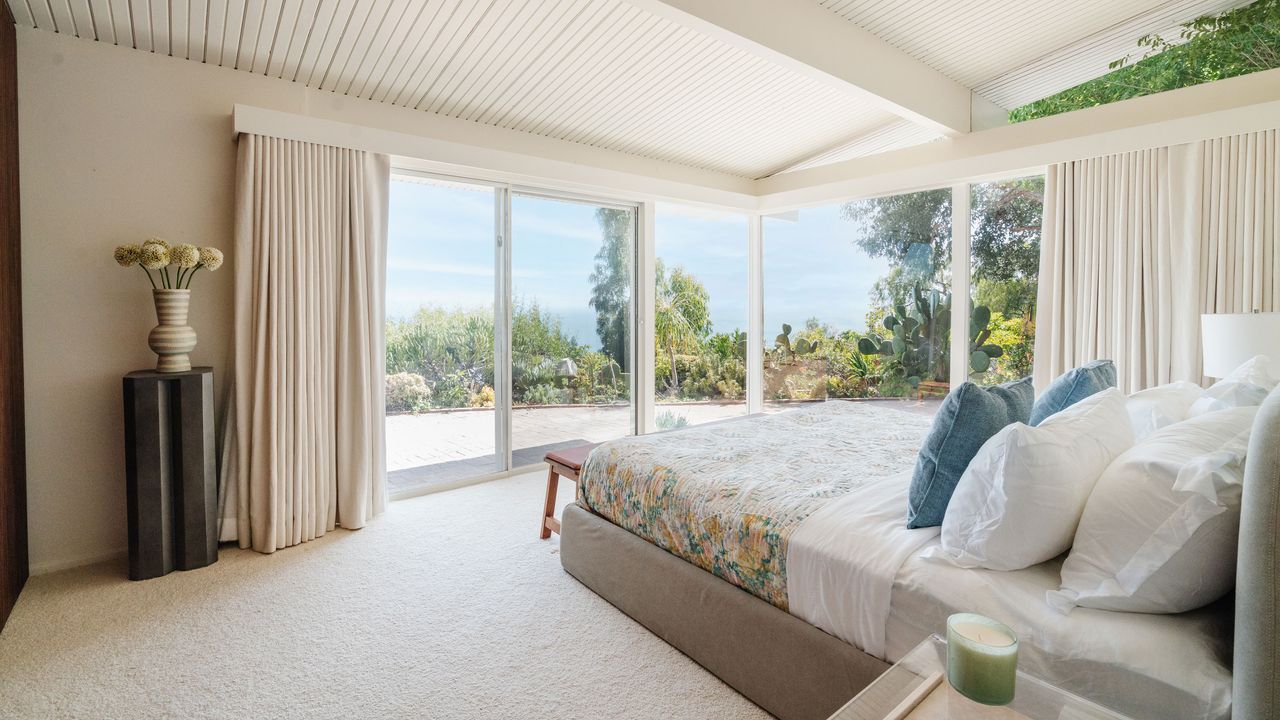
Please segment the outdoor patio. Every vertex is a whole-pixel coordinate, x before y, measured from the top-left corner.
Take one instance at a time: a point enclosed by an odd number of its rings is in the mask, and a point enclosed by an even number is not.
[[[466,409],[390,415],[386,419],[387,463],[389,491],[393,497],[409,495],[494,473],[500,470],[494,454],[495,411],[491,409]],[[512,417],[513,468],[540,463],[545,454],[551,450],[613,439],[631,433],[632,410],[628,405],[582,406],[517,407]],[[745,415],[745,404],[705,403],[658,404],[655,411],[660,418],[667,413],[686,419],[691,426]],[[940,399],[913,400],[876,400],[902,410],[934,415]],[[765,403],[764,412],[780,412],[805,406],[810,402]]]

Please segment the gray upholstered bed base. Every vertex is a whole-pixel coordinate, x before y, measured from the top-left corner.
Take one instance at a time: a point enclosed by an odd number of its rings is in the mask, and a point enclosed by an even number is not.
[[[824,719],[888,667],[878,660],[573,504],[564,511],[561,550],[563,567],[591,589],[781,720]],[[1280,611],[1277,607],[1280,578],[1280,391],[1278,387],[1266,400],[1254,424],[1247,463],[1238,551],[1233,660],[1233,719],[1238,720],[1280,720]]]
[[[560,551],[563,567],[585,585],[773,715],[784,720],[823,720],[889,667],[885,663],[577,506],[573,503],[564,510]]]

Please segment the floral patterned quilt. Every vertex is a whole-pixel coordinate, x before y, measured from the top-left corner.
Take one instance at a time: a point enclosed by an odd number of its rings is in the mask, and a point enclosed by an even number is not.
[[[617,525],[785,610],[787,609],[786,560],[788,538],[805,519],[827,503],[861,485],[912,467],[931,419],[874,402],[831,401],[799,410],[653,435],[629,437],[602,444],[593,451],[581,470],[577,502]]]

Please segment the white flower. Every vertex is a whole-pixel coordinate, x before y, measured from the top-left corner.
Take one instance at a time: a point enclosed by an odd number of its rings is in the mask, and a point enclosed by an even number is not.
[[[200,260],[200,252],[194,245],[188,244],[182,244],[174,247],[169,250],[169,257],[170,261],[182,268],[190,269],[196,267]]]
[[[148,243],[142,246],[139,259],[144,268],[151,270],[158,270],[170,264],[169,250],[161,245]]]
[[[158,245],[167,250],[170,246],[168,242],[158,237],[153,236],[147,238],[143,243],[144,247],[148,245]]]
[[[141,246],[131,244],[117,247],[114,251],[114,260],[122,267],[130,267],[139,263],[141,251]]]
[[[217,270],[223,263],[224,259],[223,253],[218,249],[211,247],[204,247],[199,249],[199,260],[202,265],[211,271]]]

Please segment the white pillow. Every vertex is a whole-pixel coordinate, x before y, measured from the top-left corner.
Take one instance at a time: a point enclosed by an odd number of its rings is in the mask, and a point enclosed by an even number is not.
[[[1096,480],[1114,458],[1132,446],[1132,432],[1123,394],[1113,387],[1077,402],[1034,427],[1020,423],[1010,424],[987,441],[970,463],[952,495],[943,520],[940,544],[925,554],[963,567],[1016,570],[1047,561],[1068,550],[1087,500]]]
[[[1247,361],[1203,392],[1202,397],[1193,404],[1187,416],[1194,417],[1210,412],[1237,407],[1256,406],[1262,403],[1270,391],[1280,384],[1267,356],[1259,355]]]
[[[1201,397],[1204,390],[1200,385],[1187,381],[1177,381],[1130,394],[1125,404],[1131,421],[1135,442],[1139,442],[1158,430],[1188,418],[1191,406]]]
[[[1257,406],[1224,410],[1182,422],[1162,430],[1118,458],[1100,478],[1088,502],[1071,552],[1062,567],[1062,589],[1047,594],[1048,604],[1065,613],[1075,606],[1144,613],[1179,613],[1209,604],[1231,590],[1234,584],[1244,457]]]

